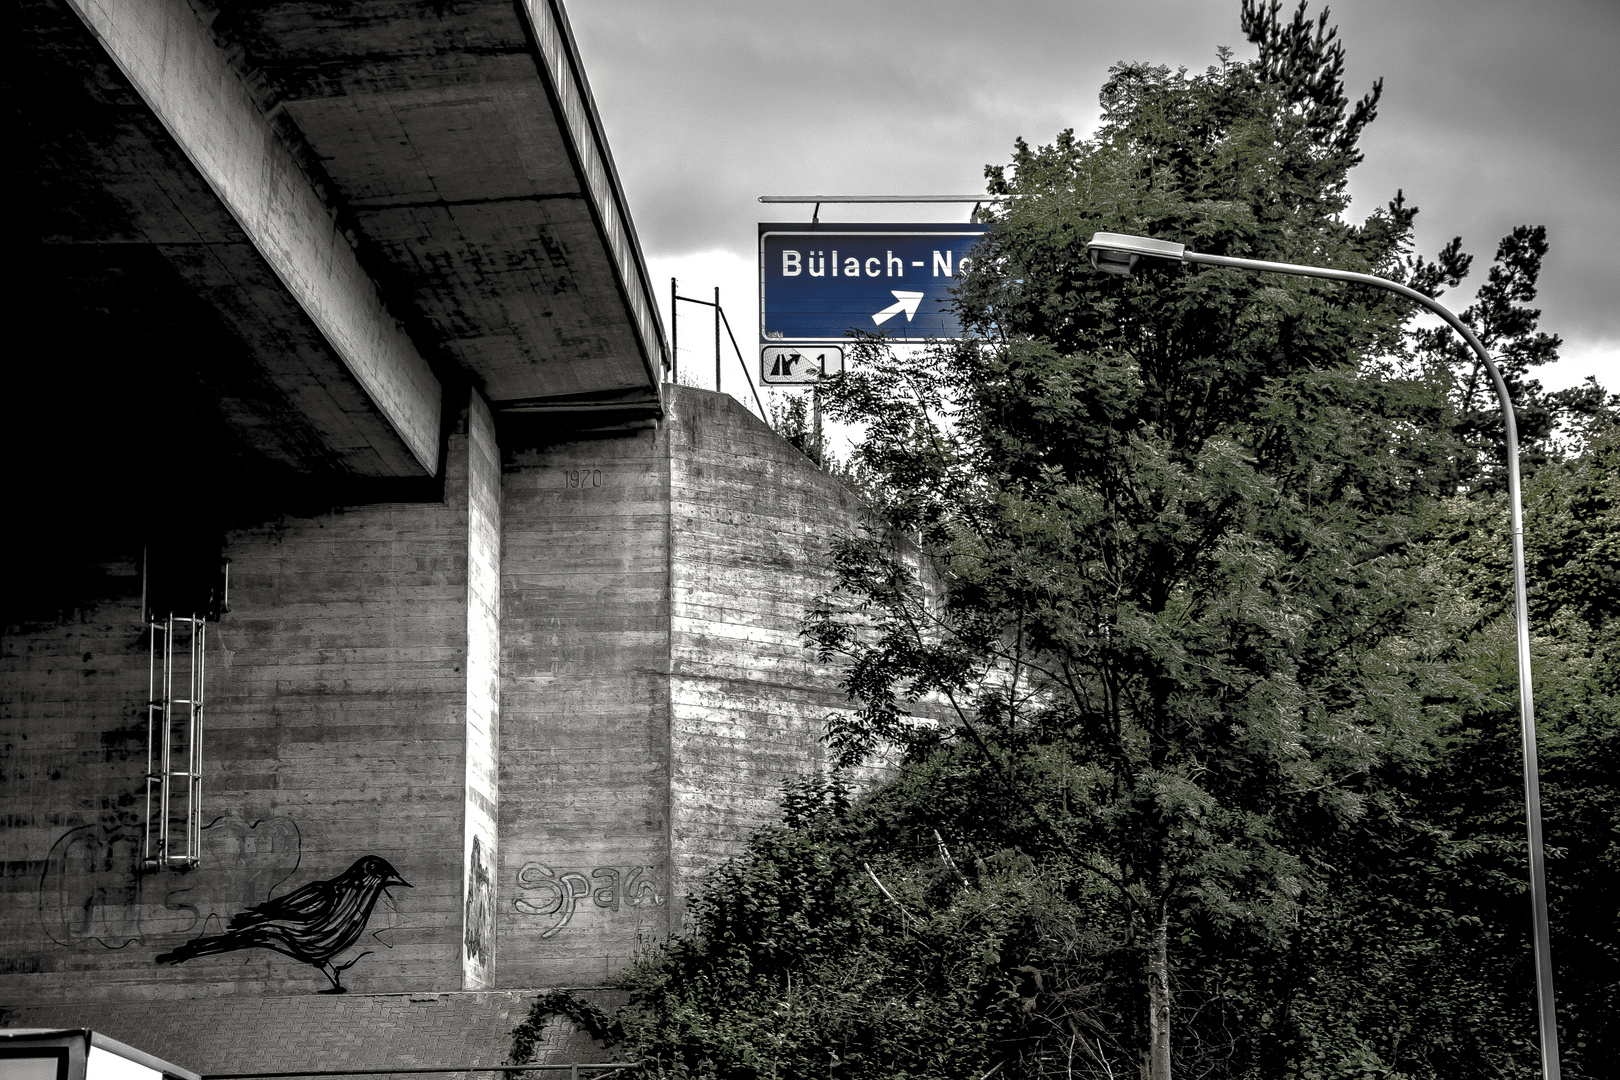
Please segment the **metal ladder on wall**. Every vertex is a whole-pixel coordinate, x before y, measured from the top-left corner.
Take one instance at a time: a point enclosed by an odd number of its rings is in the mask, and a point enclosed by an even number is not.
[[[143,848],[144,867],[150,870],[190,870],[198,865],[201,840],[201,777],[204,700],[206,617],[200,613],[183,616],[169,613],[165,616],[149,615],[150,644],[148,714],[148,760],[146,780],[146,824]]]

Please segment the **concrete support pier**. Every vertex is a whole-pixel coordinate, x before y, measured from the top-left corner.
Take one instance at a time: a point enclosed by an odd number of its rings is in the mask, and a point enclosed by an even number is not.
[[[821,766],[823,717],[848,705],[798,637],[807,602],[828,582],[823,558],[833,536],[862,528],[859,499],[727,396],[666,386],[667,422],[638,432],[546,443],[498,426],[475,393],[451,423],[442,498],[288,512],[225,531],[231,579],[229,611],[208,627],[201,864],[187,872],[144,869],[147,653],[139,550],[102,552],[103,596],[52,616],[7,624],[3,658],[5,860],[0,920],[0,999],[9,1025],[84,1024],[114,1035],[180,1015],[272,1015],[254,1039],[356,1038],[422,996],[505,1024],[513,987],[596,986],[682,925],[685,899],[773,813],[782,780]],[[175,1061],[202,1072],[249,1068],[226,1045],[245,1036],[224,1021],[202,1027],[195,1058]],[[326,956],[314,942],[334,920],[353,923],[350,944]],[[337,983],[348,993],[306,1008],[262,1003],[330,992]],[[381,883],[378,859],[405,885]]]

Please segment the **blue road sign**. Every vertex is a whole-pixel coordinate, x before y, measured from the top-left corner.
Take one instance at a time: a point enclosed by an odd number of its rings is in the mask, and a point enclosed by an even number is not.
[[[973,246],[988,227],[982,224],[760,223],[759,232],[761,340],[764,344],[845,342],[852,328],[901,340],[961,337],[963,328],[949,304],[965,262],[971,263]]]

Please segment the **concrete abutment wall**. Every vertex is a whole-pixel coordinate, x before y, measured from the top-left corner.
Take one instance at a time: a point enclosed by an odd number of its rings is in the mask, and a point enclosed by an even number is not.
[[[330,988],[328,975],[286,943],[298,934],[284,911],[281,944],[232,936],[231,917],[324,881],[329,891],[363,887],[349,869],[368,855],[385,859],[405,881],[346,911],[361,924],[351,944],[327,958],[352,996],[495,994],[496,988],[596,985],[684,924],[684,898],[760,824],[773,818],[782,780],[820,766],[822,717],[847,703],[798,640],[805,604],[826,585],[823,556],[834,535],[861,527],[859,501],[728,397],[667,386],[668,421],[655,430],[539,446],[499,446],[489,409],[475,394],[449,436],[443,500],[341,507],[318,516],[285,516],[231,532],[232,610],[210,628],[202,867],[189,873],[141,873],[146,674],[138,552],[108,562],[104,600],[49,622],[7,626],[3,652],[5,755],[0,771],[5,866],[0,885],[0,1001],[8,1023],[56,1022],[37,1010],[74,1008],[93,1027],[98,1007],[124,1025],[143,1010],[169,1018],[199,999],[248,1010]],[[329,1010],[313,1010],[284,1034],[289,1046],[320,1034]],[[203,936],[221,946],[173,965],[155,959]],[[204,1041],[194,1068],[250,1067]]]
[[[664,938],[669,930],[668,581],[668,426],[621,438],[588,440],[508,453],[504,478],[505,518],[501,843],[500,976],[503,985],[600,985],[641,950]]]

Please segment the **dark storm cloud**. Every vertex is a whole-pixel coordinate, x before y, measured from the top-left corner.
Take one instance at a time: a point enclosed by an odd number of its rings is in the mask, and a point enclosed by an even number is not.
[[[1182,3],[1100,4],[1095,18],[1075,19],[1076,5],[955,3],[679,4],[645,2],[578,6],[570,11],[644,242],[650,250],[688,250],[714,246],[722,234],[747,249],[758,194],[824,190],[844,192],[982,191],[984,163],[1005,160],[1016,135],[1048,142],[1062,127],[1090,128],[1097,114],[1096,93],[1116,52],[1107,43],[1124,39],[1141,11],[1194,11],[1150,50],[1168,60],[1185,53],[1209,62],[1223,22],[1236,40],[1235,20]]]
[[[1543,326],[1571,340],[1566,355],[1605,340],[1612,355],[1620,353],[1620,292],[1613,253],[1620,242],[1620,49],[1620,4],[1609,0],[1534,2],[1495,0],[1405,5],[1381,0],[1344,5],[1339,22],[1347,46],[1349,75],[1364,82],[1381,73],[1385,80],[1384,103],[1363,144],[1368,159],[1351,180],[1357,211],[1365,211],[1401,187],[1420,208],[1419,243],[1428,252],[1458,234],[1480,261],[1475,277],[1481,277],[1498,240],[1517,223],[1546,224],[1552,246],[1542,279]]]
[[[1215,61],[1217,44],[1254,55],[1238,31],[1238,0],[1116,0],[1069,3],[930,3],[582,2],[569,10],[640,234],[651,258],[724,248],[751,259],[755,220],[797,216],[755,203],[759,194],[978,192],[984,163],[1006,161],[1015,135],[1046,143],[1064,126],[1088,134],[1098,117],[1097,94],[1113,62],[1138,60],[1199,69]],[[1620,365],[1620,308],[1613,264],[1620,247],[1620,3],[1615,0],[1351,0],[1331,7],[1347,51],[1347,88],[1357,97],[1384,76],[1381,115],[1362,142],[1368,159],[1352,178],[1353,214],[1361,217],[1401,189],[1420,207],[1418,249],[1430,254],[1453,235],[1463,235],[1481,278],[1498,239],[1518,223],[1546,223],[1553,246],[1542,278],[1543,327],[1565,336],[1573,363]],[[1549,382],[1572,383],[1575,373],[1564,370]],[[1604,381],[1620,384],[1620,370],[1608,369]]]

